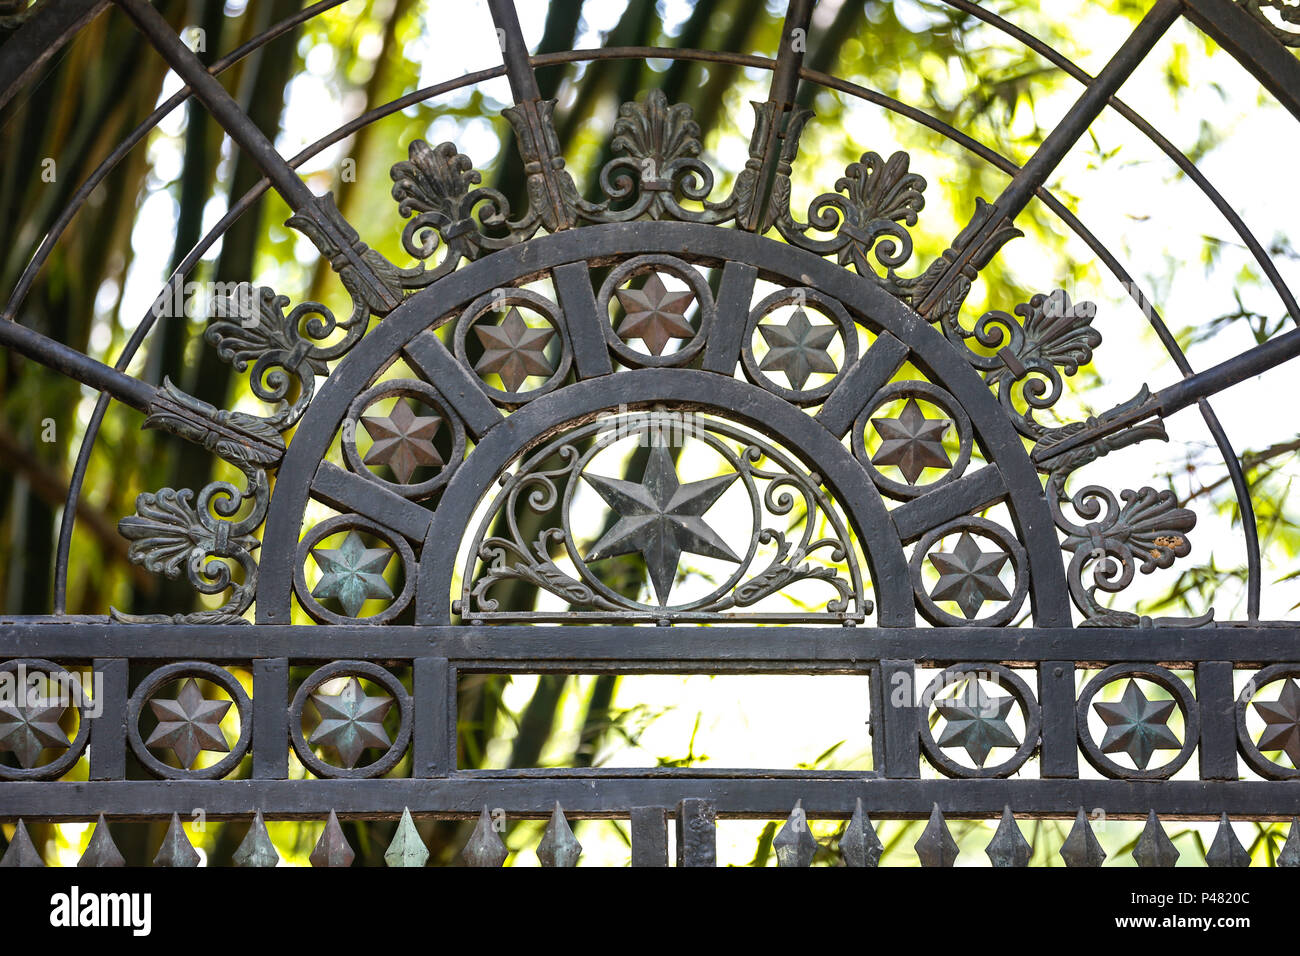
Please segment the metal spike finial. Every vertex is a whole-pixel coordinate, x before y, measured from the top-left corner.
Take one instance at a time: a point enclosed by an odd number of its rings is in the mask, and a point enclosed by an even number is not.
[[[474,830],[462,853],[462,857],[469,866],[478,867],[498,867],[502,866],[509,852],[496,829],[495,824],[487,806],[485,805]]]
[[[840,850],[846,866],[853,867],[876,867],[883,851],[883,846],[863,808],[862,799],[857,798],[854,814],[840,839]]]
[[[1289,868],[1300,868],[1300,817],[1292,817],[1288,837],[1284,844],[1283,848],[1277,858],[1277,866]]]
[[[331,809],[326,826],[309,859],[313,867],[326,867],[345,868],[351,866],[355,858],[355,854],[343,833],[335,811]]]
[[[245,837],[231,858],[236,865],[242,867],[275,867],[281,859],[269,836],[261,811],[258,810]]]
[[[173,813],[161,846],[153,861],[155,866],[166,867],[196,867],[200,865],[201,858],[190,842],[184,831],[177,813]]]
[[[97,821],[96,828],[86,850],[78,862],[78,867],[124,867],[126,862],[114,842],[103,814],[100,814]]]
[[[1173,867],[1180,855],[1161,825],[1154,810],[1152,810],[1132,854],[1140,867]]]
[[[414,823],[408,808],[404,808],[402,816],[393,838],[384,855],[386,865],[390,867],[424,867],[429,857],[429,852]]]
[[[0,862],[0,868],[37,867],[42,867],[46,865],[31,839],[23,820],[18,819],[13,836],[9,842],[9,846]]]
[[[1250,854],[1238,839],[1232,828],[1228,815],[1225,811],[1221,816],[1219,826],[1213,841],[1206,855],[1206,861],[1209,867],[1218,868],[1249,867],[1250,863]]]
[[[1032,853],[1032,848],[1021,832],[1016,822],[1011,808],[1007,805],[1004,809],[1001,821],[993,838],[986,848],[986,853],[995,868],[1027,867]]]
[[[1081,807],[1076,816],[1075,822],[1061,847],[1059,852],[1067,867],[1100,867],[1107,855],[1094,834],[1087,816]]]
[[[536,850],[537,855],[544,867],[575,867],[582,851],[582,846],[574,835],[558,801],[557,801],[541,841]]]
[[[802,801],[798,800],[785,823],[771,843],[777,854],[778,866],[785,867],[809,867],[818,848],[818,844],[811,834]]]
[[[929,820],[921,836],[913,845],[923,867],[953,867],[959,852],[957,845],[947,827],[945,819],[937,803],[934,803]]]

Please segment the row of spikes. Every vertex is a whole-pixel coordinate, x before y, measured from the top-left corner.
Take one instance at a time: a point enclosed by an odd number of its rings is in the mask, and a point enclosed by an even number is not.
[[[779,866],[808,867],[821,846],[811,833],[803,806],[799,800],[772,843]],[[875,867],[884,849],[859,798],[850,822],[838,839],[844,864],[851,867]],[[557,802],[536,852],[544,867],[575,867],[582,849]],[[921,837],[913,845],[923,867],[952,867],[960,851],[936,802]],[[1016,824],[1012,809],[1006,806],[994,837],[984,850],[994,867],[1027,867],[1033,850]],[[469,866],[501,867],[509,852],[489,811],[485,806],[461,856]],[[1059,853],[1067,867],[1100,867],[1107,856],[1081,807]],[[1152,810],[1131,854],[1140,867],[1172,867],[1181,856]],[[422,867],[430,855],[407,808],[384,857],[391,867]],[[309,860],[316,867],[349,867],[356,858],[333,810]],[[280,860],[259,810],[233,859],[237,866],[274,867]],[[184,832],[178,815],[174,813],[153,865],[173,867],[198,866],[201,859]],[[1234,832],[1225,812],[1205,860],[1210,867],[1247,867],[1251,857]],[[101,814],[90,842],[79,861],[79,867],[118,867],[126,865]],[[20,819],[0,867],[37,867],[45,864]],[[1300,867],[1300,819],[1293,818],[1287,839],[1276,861],[1280,867]]]

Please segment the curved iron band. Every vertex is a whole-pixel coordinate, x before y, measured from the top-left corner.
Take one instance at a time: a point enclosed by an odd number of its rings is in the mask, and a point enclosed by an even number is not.
[[[493,254],[453,273],[413,297],[383,320],[337,367],[303,419],[281,467],[263,540],[257,612],[258,623],[289,622],[292,561],[313,476],[351,402],[411,339],[457,303],[467,302],[488,289],[571,262],[615,256],[629,249],[750,263],[766,278],[812,285],[910,346],[912,362],[948,390],[970,415],[979,441],[999,469],[1009,495],[1009,506],[1016,529],[1028,552],[1035,624],[1046,628],[1071,625],[1060,547],[1039,477],[1005,414],[980,376],[940,333],[876,284],[815,255],[751,233],[705,225],[663,222],[592,226],[540,238]],[[500,429],[505,434],[519,434],[527,408],[487,432],[479,449]],[[813,430],[813,422],[802,412],[790,420],[803,430]],[[898,624],[886,608],[882,598],[878,621]],[[427,591],[417,589],[417,607],[426,607]],[[444,494],[444,507],[459,479],[459,474]],[[625,371],[611,381],[634,382]],[[624,392],[620,398],[638,400],[647,396]],[[712,378],[714,390],[730,380]],[[571,385],[554,393],[558,396],[574,391]],[[897,572],[908,582],[902,561]]]
[[[800,77],[880,105],[944,136],[1003,171],[1012,174],[1019,168],[1014,162],[936,118],[875,91],[802,67]],[[1038,189],[1035,195],[1086,243],[1131,294],[1184,375],[1192,371],[1181,350],[1153,306],[1124,269],[1097,238],[1045,188]],[[1235,452],[1207,401],[1198,404],[1227,466],[1242,515],[1248,558],[1248,607],[1251,620],[1258,618],[1260,585],[1258,536],[1248,489]],[[534,68],[591,60],[637,57],[721,62],[750,68],[774,69],[776,61],[751,55],[713,53],[708,51],[661,48],[623,47],[597,50],[577,50],[531,57]],[[309,146],[287,162],[294,168],[371,122],[437,95],[505,75],[504,65],[412,92],[359,116]],[[69,491],[61,522],[55,572],[55,610],[66,608],[66,566],[84,472],[109,399],[101,394],[87,428],[69,486]],[[238,200],[168,278],[165,288],[188,273],[212,244],[271,186],[264,177]],[[88,192],[130,148],[119,147],[92,175],[74,197],[61,220],[64,228],[75,212],[77,196]],[[153,326],[154,317],[151,310],[139,323],[115,366],[124,370]],[[29,272],[38,269],[62,230],[53,230],[18,282],[30,284]],[[136,132],[140,138],[162,118],[157,110]],[[265,39],[255,38],[230,57],[242,56]],[[1220,209],[1227,205],[1216,193],[1210,197]],[[12,299],[8,308],[18,307]]]
[[[526,405],[485,435],[450,482],[435,512],[423,545],[416,596],[415,621],[419,624],[445,624],[451,621],[450,592],[468,519],[504,469],[521,453],[553,433],[559,423],[588,420],[593,414],[627,404],[639,407],[661,401],[714,412],[753,428],[780,442],[825,481],[835,501],[846,514],[866,557],[875,594],[877,620],[881,626],[913,626],[914,610],[910,578],[900,537],[878,491],[846,448],[827,430],[816,426],[800,408],[757,386],[705,370],[653,368],[624,371],[578,382]]]

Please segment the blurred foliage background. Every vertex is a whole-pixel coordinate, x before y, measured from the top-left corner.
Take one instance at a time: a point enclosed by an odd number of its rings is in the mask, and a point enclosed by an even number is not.
[[[261,174],[197,103],[172,112],[91,194],[11,317],[112,365],[175,266]],[[922,109],[1019,163],[1032,153],[1078,92],[1079,84],[1025,47],[957,9],[926,0],[823,0],[814,17],[806,65],[871,87]],[[220,80],[287,156],[367,110],[429,84],[497,64],[495,38],[483,3],[351,0],[295,28],[225,71]],[[1134,271],[1158,305],[1194,303],[1166,315],[1192,357],[1222,355],[1278,333],[1286,313],[1221,220],[1190,226],[1179,212],[1184,179],[1123,123],[1109,116],[1084,138],[1051,186],[1069,207],[1099,212],[1089,223],[1117,253],[1140,259]],[[0,116],[0,289],[8,296],[41,240],[87,174],[179,84],[124,16],[111,9],[86,28]],[[57,528],[73,464],[96,396],[76,383],[8,353],[0,359],[0,604],[6,614],[43,614],[51,610]],[[104,614],[110,605],[138,613],[185,611],[197,605],[189,585],[153,577],[130,565],[115,525],[143,489],[200,487],[220,474],[208,452],[160,433],[141,431],[138,413],[112,404],[89,462],[69,565],[67,613]],[[500,79],[425,100],[371,124],[305,162],[300,171],[316,193],[331,189],[365,241],[405,265],[388,170],[415,138],[456,141],[492,185],[521,207],[521,161],[499,110],[509,102]],[[692,107],[724,193],[744,160],[754,101],[765,99],[768,73],[714,64],[634,59],[540,68],[542,96],[557,96],[556,124],[574,178],[591,196],[618,105],[656,87]],[[1172,379],[1171,367],[1136,310],[1088,251],[1037,201],[1017,224],[1026,233],[986,270],[967,304],[967,318],[989,307],[1006,309],[1058,284],[1100,304],[1109,344],[1071,383],[1073,408],[1085,414]],[[462,685],[461,766],[473,767],[508,742],[508,766],[588,766],[657,717],[641,705],[618,705],[618,678],[544,678],[528,681],[479,677]],[[818,115],[805,134],[794,179],[797,212],[865,151],[905,149],[929,183],[913,267],[940,253],[973,210],[975,198],[996,196],[1007,177],[958,145],[895,114],[804,83],[799,96]],[[1176,121],[1176,141],[1194,160],[1240,171],[1257,160],[1265,182],[1277,180],[1278,166],[1253,156],[1240,117],[1286,125],[1286,115],[1223,53],[1188,25],[1180,24],[1121,93],[1141,100],[1153,122]],[[519,5],[534,53],[604,45],[666,46],[773,55],[784,9],[752,0],[558,0]],[[1173,487],[1202,517],[1194,556],[1140,593],[1142,613],[1199,613],[1214,603],[1224,618],[1239,610],[1244,573],[1236,501],[1204,428],[1193,422],[1140,468],[1145,481]],[[270,194],[257,201],[203,257],[189,279],[267,284],[295,299],[347,302],[331,270],[285,222],[290,210]],[[1289,495],[1300,443],[1293,414],[1239,438],[1264,542],[1268,607],[1278,617],[1295,606],[1297,510]],[[1008,0],[987,5],[1095,73],[1148,6],[1133,0]],[[128,371],[153,383],[169,375],[181,388],[221,408],[252,404],[246,381],[202,342],[203,320],[159,322]],[[304,6],[300,0],[158,0],[158,7],[208,64]],[[437,862],[453,862],[469,831],[463,824],[428,822],[420,826]],[[191,836],[213,862],[227,862],[245,826],[211,824]],[[351,823],[346,832],[365,863],[380,860],[394,824]],[[288,859],[303,860],[320,825],[282,823],[270,831]],[[1296,276],[1296,254],[1281,224],[1263,214],[1260,237],[1287,274]],[[118,842],[129,859],[144,860],[161,837],[161,824],[122,827]],[[776,824],[733,823],[758,864],[769,862]],[[1025,828],[1043,862],[1052,861],[1068,827],[1046,822]],[[906,860],[920,824],[884,825],[886,844]],[[962,855],[982,858],[992,826],[962,824]],[[705,746],[691,735],[660,763],[690,766]],[[75,854],[87,831],[66,826],[43,836]],[[1113,857],[1137,832],[1117,823],[1102,839]],[[508,839],[512,847],[535,846],[541,824],[520,824]],[[1252,849],[1263,862],[1275,851],[1269,828],[1260,827]],[[577,831],[615,839],[624,829],[591,822]],[[1259,424],[1249,396],[1229,423]],[[808,766],[836,766],[833,749],[806,757]],[[1204,833],[1191,826],[1176,841],[1201,841]],[[836,826],[816,824],[828,844]],[[0,43],[15,24],[0,20]]]

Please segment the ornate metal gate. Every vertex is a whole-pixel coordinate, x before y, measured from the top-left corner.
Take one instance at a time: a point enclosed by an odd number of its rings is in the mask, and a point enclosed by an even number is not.
[[[1079,101],[1023,168],[898,102],[802,64],[811,0],[792,0],[776,57],[614,48],[529,58],[509,0],[489,0],[499,34],[515,105],[506,111],[523,162],[528,208],[512,209],[453,144],[417,141],[391,171],[411,267],[398,267],[365,245],[328,195],[317,197],[146,0],[115,0],[196,97],[251,156],[295,213],[288,222],[320,249],[353,299],[348,316],[246,284],[231,291],[206,338],[274,410],[263,417],[210,407],[169,384],[153,387],[6,320],[0,341],[103,392],[73,484],[72,505],[109,396],[145,412],[145,425],[203,445],[238,470],[241,480],[143,493],[120,526],[134,562],[224,598],[220,608],[189,614],[88,619],[53,616],[0,622],[0,677],[78,681],[86,668],[102,680],[67,733],[67,708],[25,698],[0,709],[0,820],[101,821],[84,863],[120,863],[104,819],[174,818],[159,863],[197,861],[174,815],[257,820],[237,859],[253,865],[276,861],[262,819],[329,819],[313,862],[351,863],[337,818],[404,819],[389,860],[424,862],[410,816],[480,820],[464,857],[491,866],[506,856],[491,815],[552,819],[539,854],[551,865],[572,865],[580,851],[565,819],[631,818],[633,863],[665,866],[673,817],[680,865],[712,864],[715,818],[790,817],[776,844],[781,863],[808,865],[814,848],[806,818],[852,818],[838,847],[848,865],[874,865],[881,851],[871,820],[930,818],[917,849],[925,865],[952,865],[957,851],[944,818],[1003,818],[989,853],[997,866],[1029,861],[1015,818],[1076,819],[1062,855],[1071,866],[1102,863],[1087,814],[1148,821],[1135,854],[1142,865],[1171,865],[1176,855],[1160,819],[1223,819],[1210,864],[1248,861],[1229,819],[1287,820],[1300,811],[1300,646],[1294,626],[1259,621],[1259,548],[1243,471],[1207,400],[1222,388],[1300,354],[1297,330],[1194,374],[1153,305],[1128,282],[1184,378],[1064,428],[1043,423],[1069,375],[1105,353],[1093,306],[1059,289],[964,319],[966,294],[1037,197],[1126,281],[1121,265],[1043,184],[1102,110],[1118,109],[1187,171],[1234,223],[1298,322],[1300,311],[1257,241],[1194,166],[1114,95],[1175,20],[1185,15],[1227,49],[1300,119],[1300,65],[1283,45],[1296,39],[1251,2],[1159,0],[1095,79],[1040,43],[1034,48],[1083,82]],[[458,678],[503,672],[867,674],[874,769],[865,772],[465,771],[455,765]],[[1195,517],[1164,490],[1086,485],[1075,472],[1111,452],[1165,436],[1164,418],[1193,405],[1206,420],[1237,488],[1250,561],[1248,620],[1149,619],[1111,606],[1108,596],[1189,554]],[[654,91],[620,109],[597,202],[582,197],[569,176],[534,65],[648,54],[737,63],[772,71],[769,99],[756,105],[748,161],[722,196],[690,111]],[[904,153],[866,153],[804,213],[791,207],[791,175],[811,113],[795,103],[800,82],[870,98],[960,141],[1011,176],[932,263],[909,262],[927,182]],[[37,9],[0,71],[6,98],[104,2],[74,0]],[[66,219],[37,253],[6,314],[15,312]],[[951,3],[1032,45],[1038,42],[972,2]],[[180,279],[255,195],[248,195],[180,268]],[[5,864],[40,862],[20,826]],[[527,582],[542,596],[527,607],[510,602],[510,582]],[[59,547],[62,583],[76,510],[68,507]],[[321,3],[256,38],[253,47],[334,3]],[[239,739],[229,745],[216,725],[237,710]],[[1300,865],[1296,824],[1279,862]],[[77,194],[78,205],[120,156],[115,154]],[[1265,740],[1247,732],[1250,710],[1266,719]],[[85,756],[89,780],[62,779]],[[194,678],[212,682],[225,699],[206,698]],[[250,695],[228,667],[252,672]],[[316,667],[291,687],[290,666]],[[291,750],[308,773],[290,780]],[[247,778],[226,779],[251,755]]]

